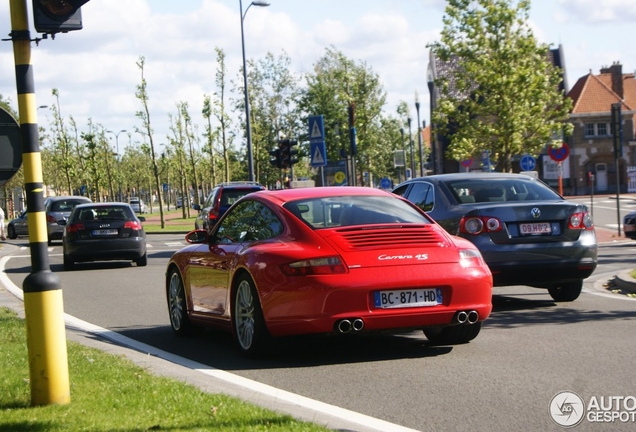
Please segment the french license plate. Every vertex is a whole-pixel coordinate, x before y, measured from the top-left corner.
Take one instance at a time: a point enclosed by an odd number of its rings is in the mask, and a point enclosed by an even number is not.
[[[531,235],[550,234],[552,231],[550,223],[519,223],[520,231],[520,235]]]
[[[374,304],[376,308],[394,308],[411,307],[434,306],[442,303],[442,290],[438,288],[436,289],[422,289],[402,290],[378,291],[374,293]]]
[[[119,230],[115,229],[101,229],[99,230],[92,230],[92,232],[91,232],[93,236],[100,236],[117,235]]]

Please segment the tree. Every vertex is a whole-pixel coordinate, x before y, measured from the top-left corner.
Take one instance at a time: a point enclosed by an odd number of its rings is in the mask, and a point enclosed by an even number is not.
[[[451,74],[437,78],[435,84],[440,91],[440,99],[433,113],[433,122],[439,131],[451,141],[445,157],[459,161],[467,159],[485,150],[490,150],[492,157],[505,172],[510,172],[513,155],[527,154],[538,155],[544,146],[563,134],[571,134],[572,126],[566,122],[571,104],[559,88],[562,79],[560,70],[549,62],[549,45],[537,43],[528,24],[530,0],[448,0],[443,21],[444,25],[440,41],[429,45],[438,60],[453,65]]]
[[[140,101],[143,107],[143,111],[139,111],[135,114],[142,122],[142,127],[149,139],[151,162],[152,160],[152,170],[155,182],[155,187],[157,192],[161,223],[161,229],[165,229],[165,223],[163,210],[162,191],[159,175],[159,171],[156,159],[153,137],[153,132],[150,121],[150,115],[148,107],[148,103],[147,84],[144,75],[145,58],[141,55],[136,63],[141,72],[141,83],[137,87],[135,95]],[[152,203],[152,194],[151,192],[150,203]]]
[[[355,126],[357,130],[357,154],[355,158],[360,168],[371,173],[378,172],[375,157],[379,148],[391,145],[382,139],[380,132],[382,125],[382,109],[386,101],[386,94],[383,89],[378,75],[364,63],[357,63],[345,57],[344,54],[332,47],[327,49],[325,55],[314,64],[314,72],[306,75],[307,87],[301,102],[302,108],[307,115],[323,114],[325,123],[325,139],[327,143],[327,158],[331,161],[339,160],[343,150],[349,154],[348,109],[351,104],[355,105]]]

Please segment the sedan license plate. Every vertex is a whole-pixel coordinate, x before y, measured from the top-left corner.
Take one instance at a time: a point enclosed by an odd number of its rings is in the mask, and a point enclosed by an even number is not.
[[[119,234],[117,229],[100,229],[98,230],[92,230],[91,234],[94,236],[104,236],[115,235]]]
[[[376,308],[392,308],[411,307],[434,306],[442,303],[442,290],[438,288],[436,289],[422,289],[402,290],[378,291],[374,293],[374,304]]]
[[[533,235],[550,234],[552,233],[551,224],[549,223],[520,223],[519,226],[521,235]]]

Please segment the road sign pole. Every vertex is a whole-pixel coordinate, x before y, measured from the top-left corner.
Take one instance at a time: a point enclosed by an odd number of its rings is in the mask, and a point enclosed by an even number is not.
[[[70,390],[61,283],[58,276],[50,271],[48,252],[48,238],[43,199],[43,176],[39,146],[37,116],[30,45],[31,39],[28,25],[26,0],[10,0],[10,10],[12,30],[11,35],[13,46],[22,142],[22,155],[24,166],[24,178],[27,201],[28,224],[31,261],[31,272],[23,282],[24,303],[30,375],[31,401],[32,405],[63,404],[70,404]]]

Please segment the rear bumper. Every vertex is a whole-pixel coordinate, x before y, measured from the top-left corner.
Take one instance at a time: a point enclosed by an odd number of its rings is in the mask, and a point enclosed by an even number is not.
[[[145,238],[135,237],[126,239],[92,240],[86,240],[76,241],[64,244],[64,253],[67,259],[77,262],[97,261],[106,260],[135,260],[141,258],[146,252]]]

